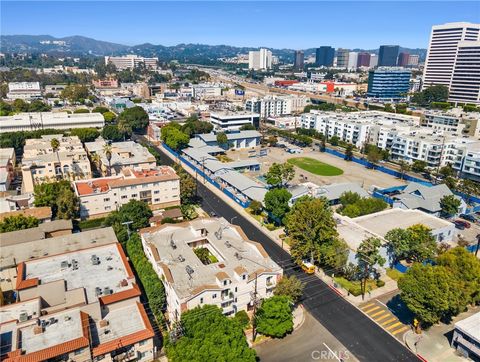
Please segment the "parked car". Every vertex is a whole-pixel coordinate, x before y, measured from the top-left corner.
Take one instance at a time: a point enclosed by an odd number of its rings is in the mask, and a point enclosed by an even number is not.
[[[460,213],[460,218],[461,218],[468,221],[473,222],[473,223],[477,221],[477,220],[473,215],[461,214]]]
[[[465,225],[460,220],[456,220],[453,222],[456,228],[460,230],[464,230],[465,229]]]
[[[458,224],[456,223],[461,224],[465,227],[463,228],[470,228],[471,226],[472,225],[468,222],[463,220],[458,219],[453,223]]]

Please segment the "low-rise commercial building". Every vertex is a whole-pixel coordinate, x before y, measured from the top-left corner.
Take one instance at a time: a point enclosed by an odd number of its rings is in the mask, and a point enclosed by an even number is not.
[[[480,359],[480,312],[478,312],[465,319],[455,323],[451,345],[463,356],[474,361]]]
[[[244,130],[246,131],[231,132],[226,134],[228,141],[228,145],[219,145],[217,140],[217,136],[215,133],[199,134],[194,137],[206,143],[207,145],[212,146],[225,147],[228,149],[237,149],[252,148],[256,147],[260,145],[261,134],[257,131],[253,130]]]
[[[0,116],[0,132],[7,132],[30,131],[41,129],[58,129],[62,130],[66,129],[83,128],[102,128],[105,124],[103,115],[99,113],[76,113],[70,114],[66,112],[36,112],[34,113],[21,113],[10,116]]]
[[[155,271],[164,282],[167,299],[167,310],[170,322],[178,320],[183,312],[207,304],[219,306],[226,315],[253,308],[251,294],[255,288],[259,299],[271,297],[275,287],[282,276],[283,271],[268,255],[259,243],[248,239],[240,227],[230,224],[224,219],[209,218],[151,228],[141,230],[142,243],[146,254]],[[200,249],[206,249],[205,253],[209,255],[208,261],[197,256]]]
[[[42,97],[42,93],[41,88],[39,82],[10,82],[8,85],[8,89],[7,98],[12,100],[17,99],[30,100],[40,98]]]
[[[295,130],[297,127],[301,122],[301,117],[297,116],[288,116],[284,117],[271,117],[267,118],[266,123],[267,124],[279,129],[291,130]]]
[[[105,64],[113,64],[118,70],[133,69],[143,64],[146,68],[156,69],[158,64],[158,58],[156,57],[149,58],[137,56],[138,55],[129,54],[129,55],[113,57],[115,56],[105,56]]]
[[[22,188],[24,192],[33,192],[35,185],[47,182],[52,182],[58,180],[64,180],[87,179],[92,177],[90,163],[85,150],[81,142],[77,136],[64,137],[63,135],[44,135],[39,139],[30,139],[26,140],[22,162],[22,171],[23,181]],[[58,148],[54,150],[52,146],[52,140],[56,139],[59,143]]]
[[[222,85],[218,84],[210,83],[204,83],[200,84],[194,85],[192,87],[192,97],[195,98],[200,99],[209,98],[213,98],[222,96]]]
[[[217,129],[225,131],[238,130],[244,125],[252,125],[256,128],[260,127],[259,126],[260,120],[260,116],[258,113],[246,112],[234,112],[222,111],[218,112],[210,112],[210,121]]]
[[[385,67],[381,67],[374,70],[370,70],[369,74],[367,96],[374,99],[395,100],[404,99],[409,91],[410,83],[411,71],[403,68]]]
[[[130,168],[151,169],[156,167],[156,159],[148,150],[148,149],[137,143],[132,141],[116,142],[110,144],[110,150],[111,158],[109,161],[105,151],[107,143],[104,139],[98,139],[93,142],[86,142],[85,145],[86,150],[92,161],[96,163],[97,167],[102,173],[102,175],[107,176],[119,175],[124,168]]]
[[[160,166],[153,169],[141,169],[125,168],[116,176],[78,181],[72,183],[76,194],[80,200],[80,217],[83,219],[93,217],[101,217],[117,209],[128,202],[133,199],[142,201],[148,204],[152,210],[168,207],[180,205],[180,185],[179,178],[173,169],[168,166]]]

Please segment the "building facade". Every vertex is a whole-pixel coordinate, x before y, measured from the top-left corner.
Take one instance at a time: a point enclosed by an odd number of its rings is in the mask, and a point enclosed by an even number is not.
[[[450,91],[448,101],[463,104],[480,104],[480,40],[478,41],[463,41],[458,43],[457,54],[450,85]]]
[[[409,53],[401,52],[398,57],[398,66],[403,67],[405,67],[409,65],[409,61],[410,55]]]
[[[150,58],[141,57],[139,56],[130,54],[130,55],[121,56],[117,57],[109,56],[105,56],[105,64],[113,64],[118,70],[133,69],[142,65],[148,68],[154,69],[157,68],[158,61],[158,57]]]
[[[374,70],[370,70],[369,74],[367,96],[376,99],[404,99],[409,91],[410,83],[411,71],[405,69],[390,67],[381,67]]]
[[[370,67],[370,60],[371,56],[370,53],[363,52],[359,52],[361,53],[358,53],[357,64],[358,67]]]
[[[378,66],[384,66],[393,67],[397,65],[397,60],[399,52],[399,46],[397,45],[382,45],[379,49],[378,62]]]
[[[244,125],[252,125],[256,127],[254,128],[259,128],[260,116],[258,113],[246,112],[234,112],[223,111],[219,112],[210,112],[210,121],[217,129],[227,131],[233,131],[238,130]]]
[[[10,82],[8,85],[8,89],[7,98],[12,100],[17,99],[29,100],[41,98],[42,96],[42,91],[39,82]]]
[[[198,219],[193,221],[144,229],[140,232],[145,253],[157,274],[164,282],[167,300],[167,310],[170,322],[179,321],[181,314],[198,306],[215,305],[222,309],[224,315],[230,315],[242,310],[252,309],[251,294],[255,287],[260,299],[267,298],[273,295],[273,290],[282,276],[283,271],[268,255],[259,243],[249,240],[238,226],[229,224],[225,219],[209,218],[211,219]],[[201,259],[197,256],[200,249],[206,249],[205,254],[209,255],[208,260]]]
[[[250,51],[249,54],[249,69],[258,70],[264,70],[271,69],[272,67],[272,53],[271,51],[267,49],[262,48],[257,51]]]
[[[245,105],[245,109],[250,112],[257,113],[263,118],[266,118],[274,116],[290,115],[290,114],[302,111],[308,103],[307,97],[290,95],[288,96],[266,96],[263,98],[253,98],[246,101]]]
[[[335,54],[335,50],[333,47],[329,46],[322,46],[316,49],[316,54],[315,65],[318,67],[329,67],[333,66]]]
[[[336,59],[337,57],[336,67],[339,68],[345,69],[348,67],[349,59],[349,55],[350,51],[348,49],[338,48],[336,52]]]
[[[300,50],[294,52],[294,69],[301,70],[303,70],[304,66],[304,52]]]

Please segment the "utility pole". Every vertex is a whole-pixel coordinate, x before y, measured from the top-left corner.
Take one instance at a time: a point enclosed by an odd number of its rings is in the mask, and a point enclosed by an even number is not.
[[[126,221],[128,222],[123,222],[122,225],[126,225],[127,227],[128,239],[130,239],[131,234],[130,225],[131,223],[132,225],[133,221]]]
[[[477,241],[477,244],[475,252],[475,256],[477,257],[478,252],[480,248],[480,235],[479,233],[476,237]]]
[[[252,294],[252,299],[251,299],[253,306],[252,328],[252,342],[254,342],[256,338],[256,317],[258,300],[257,287],[257,280],[258,276],[257,272],[255,272],[255,276],[254,291]]]

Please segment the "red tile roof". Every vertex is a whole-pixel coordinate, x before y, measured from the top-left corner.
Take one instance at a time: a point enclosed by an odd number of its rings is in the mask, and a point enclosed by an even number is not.
[[[105,305],[115,303],[124,300],[140,296],[141,292],[139,288],[136,284],[133,284],[133,287],[129,289],[109,295],[105,296],[99,298],[100,302]]]
[[[75,182],[76,187],[79,195],[81,196],[93,194],[95,193],[95,190],[99,190],[96,192],[106,192],[110,189],[109,185],[110,181],[119,180],[122,178],[98,178],[100,179],[95,179],[88,181],[81,181]]]
[[[134,275],[123,249],[120,243],[116,243],[117,248],[120,256],[124,264],[127,275],[129,279],[134,278]]]
[[[39,282],[38,278],[34,278],[26,280],[25,277],[25,262],[21,262],[17,267],[17,273],[16,290],[20,290],[30,288],[38,285],[40,283]]]

